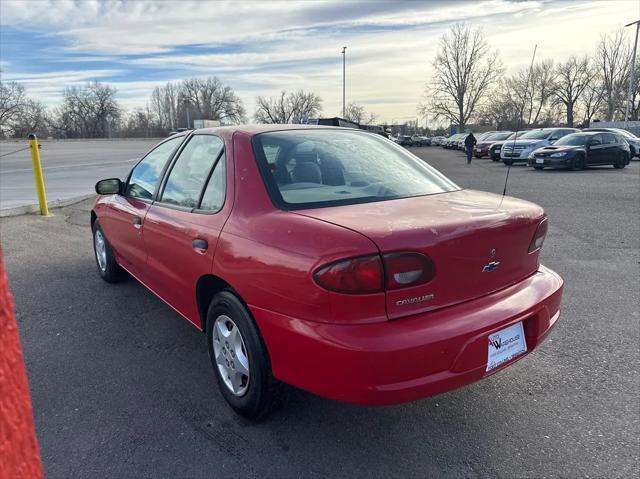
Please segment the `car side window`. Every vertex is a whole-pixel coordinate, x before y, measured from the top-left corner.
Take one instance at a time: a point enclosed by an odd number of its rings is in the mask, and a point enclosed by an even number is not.
[[[561,131],[554,131],[549,138],[550,141],[556,141],[562,137],[563,135]]]
[[[200,195],[212,167],[222,152],[224,144],[221,138],[211,135],[194,135],[182,150],[175,162],[169,174],[160,199],[161,202],[183,207],[192,208],[197,207]]]
[[[163,142],[145,156],[134,168],[131,173],[126,190],[126,195],[132,197],[151,200],[162,173],[164,167],[174,151],[178,146],[184,137],[178,137]]]
[[[616,144],[617,142],[616,138],[613,134],[607,133],[605,133],[603,134],[604,144]]]
[[[599,134],[592,137],[590,145],[593,146],[602,145],[603,141],[602,135]]]
[[[214,171],[212,173],[203,195],[199,209],[210,212],[216,212],[220,210],[224,203],[226,191],[226,174],[225,155],[223,153],[215,167]]]

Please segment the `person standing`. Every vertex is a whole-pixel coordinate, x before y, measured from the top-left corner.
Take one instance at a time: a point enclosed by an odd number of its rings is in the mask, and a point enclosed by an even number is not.
[[[477,141],[472,132],[469,132],[468,136],[465,139],[465,146],[467,157],[467,164],[470,164],[472,159],[473,151],[474,146],[476,145]]]

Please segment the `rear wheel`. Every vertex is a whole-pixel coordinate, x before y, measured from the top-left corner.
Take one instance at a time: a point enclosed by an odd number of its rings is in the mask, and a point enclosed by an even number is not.
[[[252,317],[244,305],[232,292],[227,290],[216,295],[209,308],[207,316],[207,337],[209,354],[221,393],[229,405],[239,414],[253,421],[259,421],[273,411],[283,402],[287,387],[273,377],[268,353]]]
[[[99,273],[103,280],[110,283],[115,283],[123,280],[126,276],[125,272],[117,263],[111,249],[98,220],[96,220],[92,226],[93,238],[94,254]]]
[[[573,158],[570,168],[574,171],[578,171],[584,169],[585,164],[584,157],[581,155],[577,155],[577,156]]]
[[[619,169],[620,169],[624,168],[627,164],[627,158],[625,154],[626,153],[621,152],[620,153],[613,163],[614,168]]]

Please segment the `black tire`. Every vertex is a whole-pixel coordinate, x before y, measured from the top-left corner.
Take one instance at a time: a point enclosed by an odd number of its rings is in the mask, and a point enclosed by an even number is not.
[[[617,158],[613,161],[613,164],[614,168],[619,169],[623,169],[628,163],[625,153],[621,152]]]
[[[535,165],[532,167],[536,170],[542,170],[545,168],[543,167],[545,166]]]
[[[117,263],[113,254],[113,252],[98,220],[95,220],[92,227],[92,235],[93,241],[94,257],[98,271],[103,280],[109,283],[116,283],[126,279],[126,273]],[[105,259],[106,261],[104,267],[101,266],[98,257],[96,242],[96,235],[101,234],[104,242],[105,254]]]
[[[497,157],[492,155],[491,158],[491,160],[495,162],[499,162],[500,161],[500,157],[499,156]]]
[[[514,161],[511,159],[504,159],[503,161],[505,165],[509,166],[513,165]]]
[[[258,422],[275,410],[283,403],[286,397],[287,386],[273,377],[268,353],[255,322],[246,307],[232,291],[224,290],[216,295],[210,305],[207,313],[206,332],[209,354],[220,390],[224,398],[232,409],[240,415],[250,420]],[[214,327],[216,319],[223,315],[231,319],[240,332],[245,347],[249,368],[249,374],[246,391],[241,395],[235,395],[229,388],[225,382],[218,367],[214,351]]]
[[[574,171],[579,171],[584,169],[585,165],[585,160],[583,156],[581,155],[576,155],[573,159],[570,166],[570,169]]]

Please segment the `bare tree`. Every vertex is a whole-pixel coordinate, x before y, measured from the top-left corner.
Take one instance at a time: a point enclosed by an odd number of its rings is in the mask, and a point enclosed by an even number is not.
[[[569,127],[574,126],[574,118],[575,108],[578,102],[582,97],[586,89],[592,81],[593,74],[589,64],[589,59],[585,56],[581,58],[572,56],[565,62],[559,64],[557,70],[556,83],[554,93],[556,100],[564,106],[566,111],[566,122]]]
[[[188,108],[195,114],[190,119],[204,119],[219,120],[223,122],[239,123],[245,120],[245,110],[241,100],[237,96],[231,87],[224,85],[217,77],[210,77],[206,79],[195,78],[184,80],[180,86],[180,99],[179,104]]]
[[[527,123],[530,125],[538,124],[544,109],[552,98],[554,93],[555,83],[555,73],[553,60],[545,60],[534,65],[531,71],[531,77],[529,85],[530,91],[529,95],[530,99],[528,111],[528,119]]]
[[[595,59],[603,84],[605,101],[605,119],[609,121],[614,120],[618,111],[622,111],[629,71],[629,66],[631,63],[631,52],[624,30],[618,30],[612,35],[604,35],[598,44]]]
[[[27,134],[34,133],[41,137],[48,135],[49,116],[47,108],[44,103],[30,99],[27,99],[20,111],[20,116],[13,121],[13,135],[16,137],[27,137]]]
[[[27,100],[24,87],[15,82],[5,83],[0,81],[0,135],[5,136],[13,135],[14,131],[14,122],[21,116],[21,111],[25,105]]]
[[[123,136],[128,137],[146,137],[151,136],[153,128],[151,110],[148,106],[146,109],[138,108],[129,113],[124,123],[123,130]]]
[[[490,50],[489,45],[481,30],[473,30],[469,27],[462,24],[456,24],[451,29],[449,33],[442,36],[440,43],[440,50],[433,63],[434,73],[427,92],[430,99],[426,104],[419,107],[421,114],[432,113],[436,119],[446,119],[457,125],[462,129],[472,117],[476,110],[502,72],[502,68],[497,52]]]
[[[600,80],[594,76],[591,82],[587,86],[582,96],[581,107],[583,114],[583,124],[588,126],[599,111],[600,112],[604,102],[605,94],[605,90]]]
[[[62,105],[55,109],[52,125],[61,135],[68,137],[75,137],[92,138],[108,136],[116,130],[119,124],[122,110],[115,99],[116,90],[108,85],[97,82],[91,82],[84,86],[75,86],[64,89]]]
[[[268,97],[258,96],[256,99],[256,109],[254,114],[254,118],[258,123],[277,124],[300,123],[306,118],[319,114],[322,109],[322,99],[314,93],[301,90],[289,93],[283,90],[278,97]]]
[[[149,120],[154,123],[155,127],[166,134],[178,127],[178,112],[179,90],[179,85],[170,82],[160,87],[155,87],[151,95],[149,103],[149,107],[152,116]]]
[[[345,119],[349,120],[362,125],[369,125],[375,123],[377,116],[371,112],[367,112],[364,106],[353,102],[347,105],[345,111]]]

